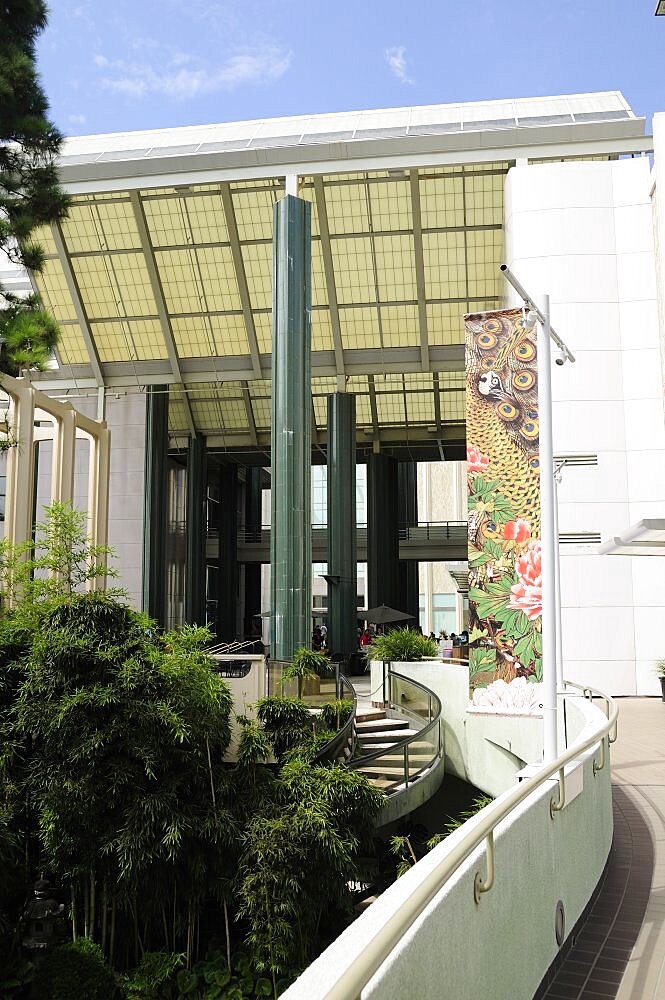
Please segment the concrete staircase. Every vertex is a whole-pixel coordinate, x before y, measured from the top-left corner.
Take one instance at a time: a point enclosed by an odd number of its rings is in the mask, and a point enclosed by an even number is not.
[[[358,709],[356,716],[358,745],[356,751],[363,755],[381,751],[381,756],[374,761],[369,761],[358,770],[382,790],[392,789],[404,776],[404,749],[395,746],[403,739],[417,736],[418,730],[411,728],[408,720],[403,718],[388,718],[384,710],[364,707]],[[421,744],[415,739],[408,747],[409,768],[411,773],[416,772],[421,764],[425,764],[431,758],[431,750],[426,741]]]

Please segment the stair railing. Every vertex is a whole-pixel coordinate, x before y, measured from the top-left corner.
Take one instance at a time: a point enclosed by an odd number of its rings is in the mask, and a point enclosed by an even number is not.
[[[341,699],[346,698],[354,703],[350,716],[331,740],[323,746],[312,762],[319,763],[339,760],[346,762],[351,758],[356,749],[357,733],[356,726],[357,696],[354,688],[345,675],[338,673],[336,679],[336,698]]]
[[[261,641],[259,637],[254,639],[238,640],[234,640],[230,642],[224,642],[208,647],[207,652],[210,654],[217,654],[224,655],[239,652],[244,649],[254,646]]]
[[[590,726],[576,741],[554,760],[545,763],[533,774],[526,778],[478,813],[471,828],[429,869],[414,891],[402,901],[399,909],[374,924],[370,940],[362,938],[362,950],[348,956],[346,966],[326,976],[318,972],[317,984],[319,1000],[346,1000],[360,996],[363,989],[433,899],[478,846],[484,842],[486,851],[485,877],[477,870],[473,885],[473,898],[477,907],[481,904],[482,895],[492,889],[494,880],[494,831],[498,824],[550,779],[558,777],[559,789],[555,796],[551,796],[549,813],[553,824],[560,823],[558,806],[564,804],[566,788],[565,768],[588,751],[594,749],[593,773],[594,777],[603,769],[606,761],[606,746],[616,739],[618,708],[610,696],[589,686],[584,687],[565,680],[565,687],[577,688],[584,697],[602,699],[605,717],[600,724]],[[297,981],[285,994],[294,999],[306,996]],[[602,760],[595,762],[596,750]],[[326,969],[334,969],[330,962]]]
[[[385,676],[385,690],[388,695],[388,707],[421,725],[417,732],[397,740],[387,749],[382,748],[365,753],[350,760],[346,766],[358,770],[372,769],[374,777],[383,777],[387,783],[385,790],[388,795],[403,790],[432,768],[442,752],[440,723],[441,719],[442,705],[437,695],[424,685],[393,670],[389,663]],[[426,745],[427,751],[423,752],[422,744]],[[415,744],[421,744],[417,750]]]

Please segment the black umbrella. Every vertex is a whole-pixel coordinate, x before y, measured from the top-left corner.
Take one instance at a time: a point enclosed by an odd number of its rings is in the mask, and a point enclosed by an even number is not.
[[[383,604],[371,609],[358,611],[357,616],[365,621],[376,624],[386,624],[413,619],[416,616],[396,610]]]

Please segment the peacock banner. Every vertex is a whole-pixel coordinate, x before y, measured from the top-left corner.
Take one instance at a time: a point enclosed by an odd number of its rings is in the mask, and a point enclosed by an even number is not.
[[[473,701],[477,703],[480,690],[500,680],[509,684],[518,678],[536,682],[542,681],[541,617],[542,613],[537,348],[536,331],[527,327],[521,308],[465,315],[469,594],[470,683]],[[523,689],[524,680],[514,690]]]

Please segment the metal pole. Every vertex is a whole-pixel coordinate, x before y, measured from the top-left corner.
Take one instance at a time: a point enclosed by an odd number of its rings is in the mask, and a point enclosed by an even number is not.
[[[557,689],[560,694],[564,692],[562,642],[561,583],[558,502],[558,485],[561,465],[554,470],[553,477],[553,488],[554,502],[553,506],[554,522],[554,535],[555,557],[554,563],[555,575],[555,602],[556,624],[556,667]]]
[[[555,759],[557,754],[556,586],[555,577],[556,545],[555,534],[552,415],[550,336],[550,314],[549,295],[542,296],[542,312],[543,322],[538,324],[539,428],[541,512],[542,635],[542,652],[544,731],[544,763]]]
[[[525,305],[533,310],[536,314],[538,319],[541,324],[545,324],[545,316],[541,310],[506,264],[500,264],[500,270],[506,279],[512,286],[523,300]],[[549,336],[555,343],[567,360],[574,363],[576,359],[570,350],[549,323]]]

